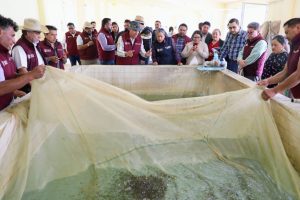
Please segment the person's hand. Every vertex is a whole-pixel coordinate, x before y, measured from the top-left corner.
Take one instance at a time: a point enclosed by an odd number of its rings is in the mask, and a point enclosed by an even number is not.
[[[246,65],[245,60],[239,60],[238,62],[239,66],[241,69],[245,67]]]
[[[152,54],[151,48],[150,50],[145,53],[146,58],[147,57],[150,57]]]
[[[95,44],[94,43],[93,41],[89,41],[87,44],[89,45],[87,46],[91,46]]]
[[[59,58],[56,56],[50,56],[52,57],[48,57],[47,59],[52,62],[54,63],[58,63],[59,62]]]
[[[46,67],[44,66],[46,65],[40,65],[36,67],[34,69],[28,73],[30,75],[31,79],[31,80],[40,78],[44,75]]]
[[[13,93],[14,97],[22,97],[26,95],[26,93],[20,90],[15,90]]]
[[[158,62],[153,62],[153,65],[158,65]]]
[[[178,66],[182,66],[184,64],[182,62],[178,62]]]
[[[272,89],[267,89],[263,90],[262,94],[261,95],[264,101],[265,100],[266,101],[271,98],[275,96],[277,93],[274,88],[270,88]]]
[[[220,61],[219,60],[215,60],[214,62],[213,60],[213,65],[215,66],[219,66],[220,65]]]
[[[269,83],[268,79],[263,79],[265,80],[262,80],[256,83],[258,84],[256,85],[263,86],[267,87],[269,84]]]
[[[125,52],[125,57],[133,57],[134,50],[130,50],[130,51]]]
[[[195,51],[197,50],[198,46],[199,45],[193,45],[192,50]]]

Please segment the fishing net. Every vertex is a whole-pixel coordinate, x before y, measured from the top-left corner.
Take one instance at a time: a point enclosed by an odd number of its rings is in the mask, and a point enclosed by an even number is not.
[[[49,199],[79,200],[94,199],[196,199],[299,199],[299,176],[290,163],[283,146],[271,111],[270,104],[260,99],[261,90],[256,87],[207,96],[153,101],[148,101],[125,90],[89,77],[48,67],[43,79],[33,81],[31,98],[13,106],[0,113],[0,199],[44,200]],[[160,95],[171,93],[161,91],[167,89],[160,86]],[[136,92],[135,84],[131,82],[132,89]],[[212,75],[204,76],[212,78]],[[122,85],[128,87],[128,83]]]

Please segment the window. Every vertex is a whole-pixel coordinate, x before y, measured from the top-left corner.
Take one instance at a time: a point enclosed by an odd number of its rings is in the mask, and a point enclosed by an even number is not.
[[[243,3],[242,13],[242,17],[241,24],[244,30],[248,29],[247,28],[247,25],[252,22],[258,22],[260,25],[264,23],[262,22],[265,22],[267,11],[267,5],[265,4],[257,4],[247,3]]]

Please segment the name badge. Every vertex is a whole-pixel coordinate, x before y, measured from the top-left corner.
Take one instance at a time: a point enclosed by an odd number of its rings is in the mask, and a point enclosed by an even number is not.
[[[165,49],[170,49],[172,47],[170,46],[166,46]]]
[[[157,49],[157,52],[162,52],[163,51],[162,47],[161,49]]]
[[[6,60],[2,61],[1,62],[3,66],[3,67],[7,65],[8,63],[8,61]]]
[[[28,59],[34,58],[36,56],[33,54],[29,54],[27,55]]]
[[[47,53],[51,52],[51,49],[44,49],[44,52]]]

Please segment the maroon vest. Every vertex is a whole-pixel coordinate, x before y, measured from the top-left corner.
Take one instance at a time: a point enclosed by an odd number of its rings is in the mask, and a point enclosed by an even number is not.
[[[288,71],[288,75],[290,75],[296,71],[297,70],[300,54],[300,34],[299,34],[295,36],[295,37],[292,41],[291,50],[288,57],[287,65]],[[294,98],[300,98],[300,84],[299,84],[294,87],[290,89]]]
[[[134,44],[132,44],[130,39],[129,32],[126,32],[121,36],[123,41],[124,47],[124,51],[134,50],[133,57],[117,57],[117,64],[120,65],[138,65],[139,63],[139,53],[141,49],[142,39],[140,35],[138,35],[135,39]]]
[[[60,42],[56,41],[54,45],[55,47],[53,48],[49,42],[45,39],[44,41],[40,42],[40,46],[43,57],[47,57],[56,56],[59,58],[59,62],[57,63],[53,63],[55,62],[48,61],[47,64],[48,65],[58,68],[59,67],[60,69],[64,69],[63,61],[63,57],[64,53],[62,45]]]
[[[9,80],[15,78],[16,76],[16,66],[14,61],[10,55],[8,49],[7,49],[1,45],[0,46],[0,66],[3,69],[4,73],[5,80]],[[10,93],[0,96],[0,110],[1,110],[8,106],[12,100],[13,98],[13,93]]]
[[[83,44],[85,44],[89,42],[89,41],[93,41],[94,43],[95,44],[88,47],[87,48],[82,50],[78,50],[80,57],[81,60],[91,60],[98,59],[98,53],[96,43],[97,38],[93,35],[91,40],[89,36],[84,30],[80,35],[83,41]]]
[[[65,34],[67,47],[68,56],[78,56],[79,54],[77,49],[77,45],[76,40],[77,40],[77,36],[81,34],[79,31],[78,32],[77,30],[75,34],[73,38],[73,36],[70,32],[66,32]]]
[[[190,37],[189,39],[189,37],[185,35],[184,38],[184,45],[188,44],[187,43],[192,41]],[[175,45],[177,42],[177,40],[179,36],[177,35],[179,34],[176,34],[172,36],[172,40],[173,38]]]
[[[113,51],[104,51],[101,46],[100,42],[97,39],[97,47],[100,60],[104,61],[111,60],[115,60],[115,53],[114,49]],[[99,34],[102,33],[105,35],[107,41],[107,45],[113,45],[115,44],[114,41],[112,33],[108,32],[106,29],[102,28],[101,30],[100,28]]]
[[[30,71],[37,66],[38,66],[38,60],[36,52],[33,44],[30,42],[22,35],[22,36],[17,42],[14,46],[21,46],[25,52],[27,56],[27,66],[26,66],[28,71]],[[38,43],[37,48],[42,56]],[[43,57],[42,55],[44,62],[45,63],[46,63]]]
[[[243,70],[244,76],[257,76],[261,77],[263,71],[264,63],[266,59],[266,50],[255,62],[251,64],[246,66]],[[255,46],[259,41],[264,40],[261,35],[259,35],[252,40],[251,41],[248,39],[245,46],[244,47],[243,56],[243,60],[244,60],[250,55],[252,51]]]

